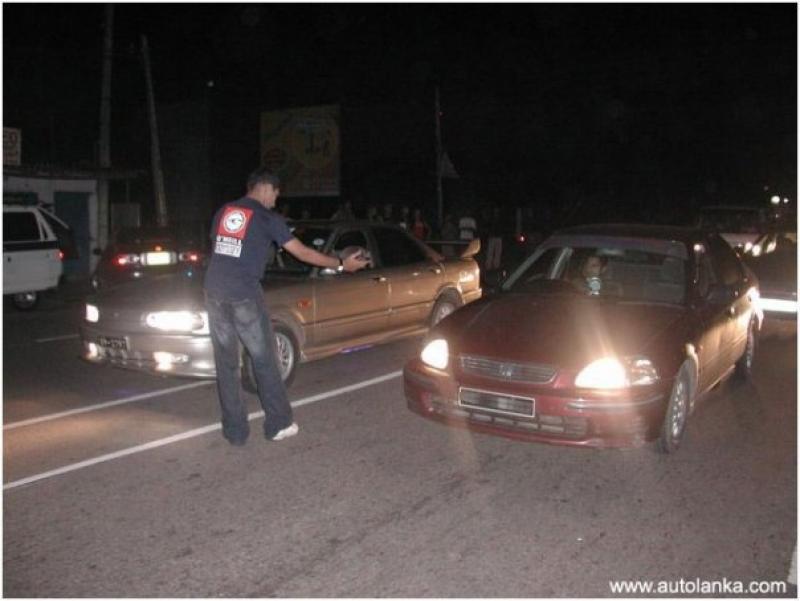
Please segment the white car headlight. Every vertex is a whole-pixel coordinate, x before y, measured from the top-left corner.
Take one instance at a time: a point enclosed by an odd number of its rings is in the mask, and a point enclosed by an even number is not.
[[[611,357],[597,360],[591,363],[580,372],[575,380],[575,386],[580,388],[615,389],[652,384],[658,380],[658,375],[650,360],[642,357],[632,357],[623,362]]]
[[[575,387],[586,388],[599,388],[604,389],[623,388],[627,386],[627,376],[625,368],[619,360],[611,358],[604,358],[595,361],[590,364],[581,371],[576,378],[575,383]]]
[[[95,323],[99,321],[99,310],[97,306],[90,304],[86,304],[86,308],[85,317],[86,321],[89,322]]]
[[[449,350],[447,341],[443,339],[435,339],[426,344],[420,355],[421,360],[426,364],[437,369],[446,369],[449,361]]]
[[[159,312],[148,313],[145,317],[145,322],[147,326],[157,329],[166,331],[189,332],[200,334],[209,334],[207,312],[177,311],[163,311]]]

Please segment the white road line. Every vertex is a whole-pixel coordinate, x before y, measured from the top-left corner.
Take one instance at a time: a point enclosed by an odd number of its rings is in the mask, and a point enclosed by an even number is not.
[[[79,338],[79,334],[71,334],[69,335],[65,335],[45,338],[35,339],[35,343],[42,343],[49,342]]]
[[[170,444],[209,433],[221,429],[221,424],[216,424],[205,426],[171,436],[76,463],[4,484],[3,491],[8,490],[105,462]],[[291,403],[292,407],[296,408],[364,388],[402,376],[402,371],[396,371],[381,376],[298,400]],[[265,416],[263,410],[248,415],[248,422]]]
[[[172,393],[207,385],[214,384],[216,380],[203,380],[205,381],[195,382],[166,389],[159,390],[124,398],[78,408],[61,412],[28,419],[10,423],[3,426],[4,431],[62,418],[124,404],[148,399]]]

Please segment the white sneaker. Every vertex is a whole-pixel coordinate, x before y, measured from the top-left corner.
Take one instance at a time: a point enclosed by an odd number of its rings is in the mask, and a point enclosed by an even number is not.
[[[275,441],[280,441],[295,435],[299,433],[299,426],[295,423],[293,423],[289,426],[281,430],[273,436],[270,440]]]

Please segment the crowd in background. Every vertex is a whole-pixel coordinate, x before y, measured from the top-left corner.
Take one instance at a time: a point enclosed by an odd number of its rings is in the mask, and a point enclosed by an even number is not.
[[[405,229],[415,237],[430,244],[445,255],[454,255],[458,246],[440,244],[453,241],[463,245],[476,238],[481,239],[481,250],[476,257],[484,270],[508,268],[526,256],[542,239],[548,229],[549,222],[547,214],[538,215],[531,209],[517,209],[492,205],[483,205],[475,210],[472,206],[465,204],[443,215],[441,226],[421,208],[402,204],[386,203],[382,205],[369,204],[360,211],[356,211],[350,201],[342,201],[327,218],[332,221],[363,219],[377,223],[394,223]],[[279,210],[287,218],[306,220],[312,218],[310,211],[304,207],[297,211],[287,202],[280,204]]]

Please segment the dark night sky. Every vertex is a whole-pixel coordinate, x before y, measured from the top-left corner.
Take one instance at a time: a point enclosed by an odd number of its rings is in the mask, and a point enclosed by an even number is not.
[[[135,52],[141,32],[149,35],[157,97],[161,103],[214,100],[212,133],[240,131],[239,150],[228,153],[233,164],[257,162],[258,110],[338,102],[343,106],[343,176],[367,171],[361,157],[391,152],[385,140],[408,135],[408,128],[393,133],[391,122],[373,123],[384,144],[371,149],[363,139],[350,138],[352,154],[348,155],[347,128],[359,130],[359,107],[394,106],[420,122],[418,145],[422,156],[433,149],[432,104],[434,84],[441,85],[444,141],[450,155],[479,200],[558,205],[583,198],[602,206],[641,207],[643,197],[681,205],[716,202],[761,203],[765,186],[796,198],[797,8],[794,4],[480,5],[116,4],[112,160],[119,165],[147,167],[149,156],[141,138],[144,97],[143,73]],[[98,128],[103,5],[3,4],[4,125],[23,128],[23,161],[73,164],[93,160]],[[218,152],[214,162],[225,174],[224,161]],[[222,187],[240,188],[240,180]]]

